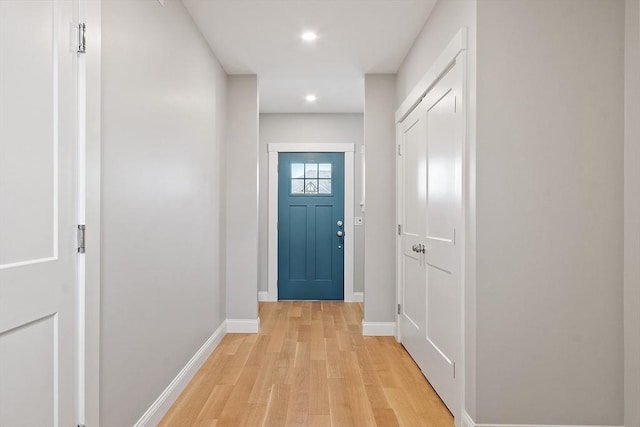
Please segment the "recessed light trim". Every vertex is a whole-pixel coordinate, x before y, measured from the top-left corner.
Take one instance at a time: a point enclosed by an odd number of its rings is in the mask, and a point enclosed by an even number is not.
[[[309,94],[305,96],[305,100],[310,103],[312,103],[316,101],[317,100],[317,96],[314,94]]]
[[[302,33],[301,37],[304,41],[308,42],[312,42],[316,40],[318,36],[317,35],[315,32],[309,31],[305,31],[307,32]]]

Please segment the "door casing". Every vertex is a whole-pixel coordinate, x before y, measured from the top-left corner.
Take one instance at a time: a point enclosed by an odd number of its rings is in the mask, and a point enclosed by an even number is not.
[[[84,279],[84,289],[78,301],[78,316],[83,319],[84,327],[79,333],[78,354],[83,353],[84,362],[79,370],[83,382],[82,405],[79,423],[90,426],[100,426],[100,376],[101,296],[101,250],[101,74],[101,14],[102,0],[93,1],[79,0],[79,21],[86,23],[86,53],[82,54],[79,62],[80,70],[84,75],[83,97],[79,101],[85,116],[78,117],[85,126],[80,126],[79,142],[84,141],[84,159],[80,159],[80,164],[84,164],[84,180],[85,190],[80,199],[80,203],[84,203],[84,212],[86,228]]]
[[[278,160],[278,154],[282,152],[329,152],[344,153],[345,159],[345,179],[344,198],[345,202],[344,215],[344,228],[345,232],[344,247],[344,302],[354,302],[354,217],[355,177],[354,162],[355,144],[335,143],[269,143],[268,146],[269,160],[268,223],[268,284],[267,301],[278,301],[278,295],[277,281],[278,277]]]

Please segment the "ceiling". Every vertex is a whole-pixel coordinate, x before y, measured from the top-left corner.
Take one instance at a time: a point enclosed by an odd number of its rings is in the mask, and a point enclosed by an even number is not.
[[[232,74],[258,74],[261,113],[347,113],[362,112],[364,104],[364,75],[368,73],[395,73],[424,24],[436,0],[182,0],[227,73]],[[304,31],[315,31],[319,37],[313,42],[304,42],[300,36]],[[317,101],[309,103],[303,98],[310,93],[317,94]]]

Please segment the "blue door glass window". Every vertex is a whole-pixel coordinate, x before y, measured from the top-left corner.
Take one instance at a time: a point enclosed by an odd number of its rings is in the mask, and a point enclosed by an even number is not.
[[[333,167],[332,163],[291,163],[290,195],[332,195],[332,171]]]

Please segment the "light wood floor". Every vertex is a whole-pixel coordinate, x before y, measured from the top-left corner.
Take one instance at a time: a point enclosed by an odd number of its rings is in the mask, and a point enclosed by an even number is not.
[[[279,302],[260,304],[261,330],[259,334],[227,334],[161,422],[159,426],[196,426],[200,427],[241,426],[358,426],[408,426],[453,427],[453,418],[406,351],[391,337],[362,337],[362,304],[335,302]]]

